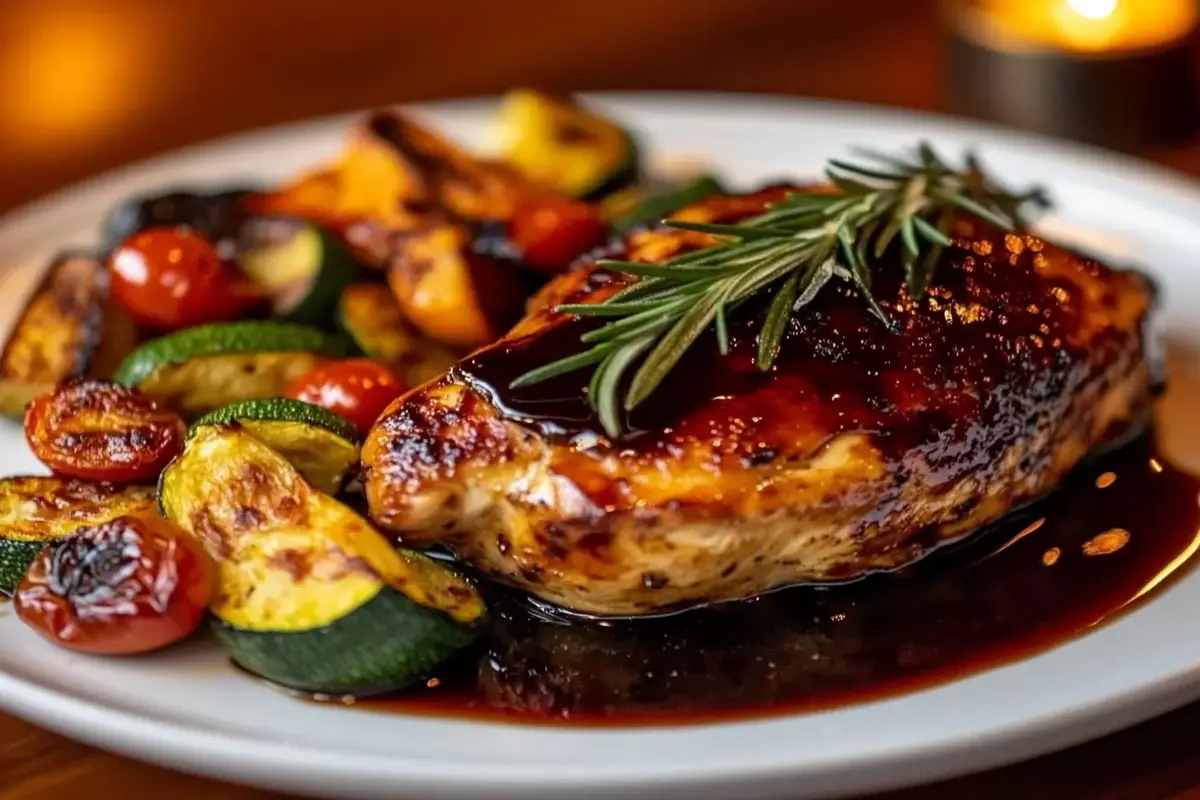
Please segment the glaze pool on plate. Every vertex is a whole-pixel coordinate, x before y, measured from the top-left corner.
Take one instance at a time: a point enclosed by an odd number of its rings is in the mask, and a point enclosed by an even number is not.
[[[135,757],[290,791],[340,797],[526,798],[638,796],[756,797],[845,794],[930,779],[1021,758],[1101,734],[1200,696],[1200,636],[1185,635],[1200,599],[1200,574],[1191,573],[1139,609],[1088,635],[1038,656],[917,693],[826,712],[718,725],[644,729],[569,730],[353,711],[297,702],[237,673],[206,641],[141,660],[94,660],[56,650],[8,617],[0,620],[0,705],[33,721]],[[722,97],[652,96],[601,100],[645,135],[651,152],[704,155],[746,185],[790,173],[802,178],[855,141],[893,149],[926,137],[944,149],[976,144],[993,170],[1017,184],[1036,180],[1050,186],[1061,212],[1045,228],[1114,258],[1146,264],[1164,283],[1163,325],[1172,343],[1172,386],[1159,405],[1158,434],[1166,457],[1200,472],[1200,429],[1194,411],[1200,388],[1200,274],[1193,268],[1200,241],[1200,192],[1191,184],[1149,167],[1065,145],[932,118],[832,105]],[[5,315],[41,261],[61,246],[94,244],[105,211],[131,193],[174,185],[276,180],[337,152],[346,119],[292,126],[158,159],[54,197],[0,221],[0,257],[18,270],[4,277]],[[421,109],[435,125],[467,140],[482,136],[488,103],[462,103]],[[15,428],[0,429],[0,468],[10,474],[35,468]]]
[[[1050,498],[1014,513],[975,537],[944,547],[907,568],[841,586],[793,588],[748,601],[654,619],[591,622],[531,614],[528,604],[508,593],[491,593],[492,618],[476,646],[435,670],[429,684],[354,704],[363,709],[465,716],[481,720],[574,725],[664,725],[732,721],[831,709],[920,690],[1020,659],[1067,642],[1147,600],[1191,569],[1200,517],[1200,480],[1177,470],[1155,452],[1151,432],[1078,468]]]

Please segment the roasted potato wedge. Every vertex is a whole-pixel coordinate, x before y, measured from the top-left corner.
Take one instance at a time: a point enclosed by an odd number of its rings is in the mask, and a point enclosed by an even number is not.
[[[461,224],[446,224],[432,227],[408,237],[403,248],[398,251],[388,273],[388,281],[405,317],[425,335],[454,347],[468,349],[493,341],[520,318],[524,302],[524,294],[513,269],[472,250],[470,232]]]
[[[394,110],[374,113],[354,129],[339,160],[329,167],[304,176],[274,192],[260,194],[247,202],[256,211],[294,215],[312,219],[337,231],[365,263],[383,268],[391,262],[398,242],[395,234],[413,231],[455,217],[483,220],[506,220],[523,198],[546,192],[506,164],[475,158],[447,139]]]
[[[339,306],[339,322],[363,354],[387,365],[401,377],[408,386],[416,386],[444,373],[459,359],[460,351],[445,346],[421,334],[406,318],[390,288],[384,284],[363,282],[351,285],[343,291]]]

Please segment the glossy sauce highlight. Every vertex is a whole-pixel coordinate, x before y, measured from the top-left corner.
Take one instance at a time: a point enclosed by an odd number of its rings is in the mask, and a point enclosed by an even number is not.
[[[1042,652],[1076,638],[1131,608],[1152,590],[1160,591],[1188,565],[1200,539],[1200,481],[1171,467],[1145,436],[1076,470],[1053,497],[1019,512],[961,544],[949,546],[904,569],[837,586],[792,588],[759,598],[655,619],[598,621],[553,617],[509,592],[491,595],[492,619],[479,646],[429,676],[426,685],[383,698],[357,701],[365,709],[535,723],[644,725],[685,724],[805,712],[880,699],[940,684]]]

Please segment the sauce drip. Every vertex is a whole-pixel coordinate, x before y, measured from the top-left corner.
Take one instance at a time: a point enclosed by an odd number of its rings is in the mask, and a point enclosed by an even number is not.
[[[489,596],[493,618],[478,646],[430,675],[427,685],[388,697],[357,701],[359,708],[544,723],[599,724],[678,724],[803,712],[883,698],[949,681],[1037,653],[1063,643],[1120,614],[1153,589],[1161,591],[1188,561],[1200,540],[1200,481],[1179,471],[1158,456],[1148,434],[1077,469],[1051,498],[1018,512],[962,543],[944,547],[908,568],[837,586],[791,588],[751,601],[702,609],[656,619],[601,621],[556,618],[505,592]]]

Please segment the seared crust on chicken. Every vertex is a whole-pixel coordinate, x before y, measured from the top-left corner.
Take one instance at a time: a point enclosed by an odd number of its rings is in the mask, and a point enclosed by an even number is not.
[[[1043,495],[1111,432],[1143,419],[1152,389],[1144,327],[1152,305],[1153,287],[1139,273],[1115,270],[1027,234],[1008,234],[964,218],[938,264],[932,289],[917,302],[907,295],[898,262],[875,269],[873,293],[897,325],[890,333],[847,284],[831,285],[791,321],[774,367],[765,374],[753,365],[764,307],[747,304],[729,319],[730,353],[722,357],[710,337],[698,342],[627,425],[632,433],[614,442],[605,437],[585,401],[587,370],[517,391],[507,385],[523,372],[576,351],[588,323],[553,312],[558,302],[598,302],[632,279],[591,265],[550,282],[525,320],[500,342],[476,352],[445,376],[399,399],[376,425],[364,448],[364,479],[372,517],[412,546],[445,545],[483,572],[562,607],[598,615],[642,615],[696,603],[745,598],[792,582],[844,580],[906,563]],[[618,248],[622,258],[654,263],[711,241],[703,234],[660,229],[635,233]],[[783,187],[746,196],[713,198],[680,214],[692,220],[733,221],[759,212]]]

